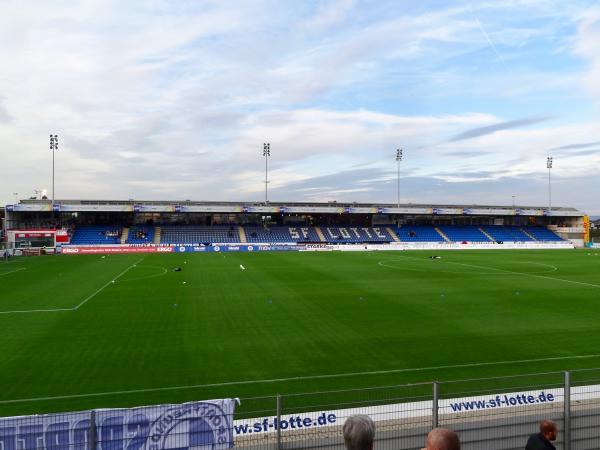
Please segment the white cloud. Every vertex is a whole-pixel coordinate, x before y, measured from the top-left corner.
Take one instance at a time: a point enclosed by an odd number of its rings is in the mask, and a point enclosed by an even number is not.
[[[373,8],[348,0],[294,6],[264,1],[187,3],[89,0],[76,3],[53,1],[44,9],[25,2],[7,2],[0,4],[0,56],[5,63],[0,78],[0,131],[3,165],[14,169],[0,177],[0,202],[12,201],[12,191],[27,197],[35,188],[49,188],[51,155],[46,143],[49,132],[60,134],[61,148],[57,155],[57,193],[58,197],[250,199],[262,198],[264,173],[262,142],[271,142],[270,188],[294,199],[332,197],[346,198],[389,195],[373,186],[394,181],[394,149],[404,147],[403,173],[416,179],[435,178],[465,185],[520,176],[543,176],[545,152],[550,148],[598,139],[594,119],[562,120],[518,130],[507,130],[468,141],[449,143],[448,138],[469,129],[554,111],[526,110],[532,96],[575,91],[583,76],[574,69],[566,74],[542,67],[519,67],[507,73],[480,69],[495,63],[467,6],[429,6],[412,13],[397,9],[396,1]],[[487,31],[509,63],[520,58],[525,44],[544,39],[564,43],[563,24],[581,18],[575,49],[590,65],[586,77],[588,89],[599,94],[600,54],[597,16],[581,14],[585,7],[546,7],[542,2],[484,2],[473,6]],[[591,177],[595,154],[557,156],[556,177]],[[358,168],[372,168],[375,173],[344,182],[343,177],[330,179],[336,183],[318,189],[306,184],[292,192],[286,187]],[[435,192],[441,202],[455,194],[428,190],[423,182],[423,199]],[[527,22],[525,12],[543,23]],[[502,20],[512,15],[519,18],[517,23]]]
[[[589,67],[583,79],[585,86],[591,93],[600,98],[600,10],[592,10],[584,17],[579,25],[577,36],[575,43],[575,52],[586,59]]]

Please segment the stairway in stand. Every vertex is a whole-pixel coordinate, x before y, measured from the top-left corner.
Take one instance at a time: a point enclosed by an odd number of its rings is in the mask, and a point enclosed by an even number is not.
[[[451,242],[451,241],[442,231],[442,230],[437,227],[434,227],[435,231],[447,242]]]
[[[391,227],[387,227],[386,229],[389,234],[395,242],[399,242],[401,241],[397,235],[392,229]]]
[[[323,233],[319,227],[315,227],[316,234],[317,234],[321,242],[325,242],[327,241]]]
[[[479,227],[478,230],[486,236],[490,241],[495,242],[496,240],[481,227]]]

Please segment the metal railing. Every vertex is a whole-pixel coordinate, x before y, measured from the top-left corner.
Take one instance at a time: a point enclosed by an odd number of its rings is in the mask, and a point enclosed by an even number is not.
[[[234,431],[235,446],[271,450],[320,449],[343,450],[342,426],[347,417],[354,414],[366,414],[372,417],[377,427],[375,449],[390,450],[423,448],[428,431],[437,426],[451,428],[459,434],[463,449],[523,449],[530,435],[539,432],[539,424],[544,418],[556,422],[559,430],[556,448],[563,450],[600,449],[600,368],[562,372],[551,372],[502,377],[398,385],[372,388],[305,393],[241,399],[241,406],[236,412]]]

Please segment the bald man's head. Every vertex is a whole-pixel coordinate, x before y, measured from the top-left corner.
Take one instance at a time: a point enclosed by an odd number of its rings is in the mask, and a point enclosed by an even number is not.
[[[431,430],[427,437],[426,442],[426,450],[460,450],[460,442],[458,436],[454,431],[444,428],[436,428]]]

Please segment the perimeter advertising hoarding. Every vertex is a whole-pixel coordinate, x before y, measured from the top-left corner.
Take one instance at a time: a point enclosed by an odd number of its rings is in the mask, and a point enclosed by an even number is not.
[[[223,450],[233,447],[233,416],[236,400],[232,399],[225,399],[177,404],[163,405],[123,409],[107,409],[69,413],[14,417],[0,419],[0,448],[26,450],[56,450],[60,449],[85,450],[92,448],[90,440],[94,442],[94,448],[101,450],[120,450],[124,449],[149,450],[183,450],[203,448],[215,450]]]
[[[169,253],[173,252],[173,247],[165,246],[122,246],[117,245],[113,246],[62,246],[62,254],[120,254],[143,253]]]
[[[172,246],[140,245],[142,246],[130,245],[96,246],[71,246],[67,245],[62,247],[62,254],[111,254],[154,253],[174,253],[209,252],[253,252],[276,251],[299,251],[307,248],[303,245],[250,245],[246,244],[244,245],[188,245]]]
[[[254,245],[246,245],[216,245],[200,246],[196,245],[178,246],[173,246],[173,251],[181,253],[184,252],[251,252],[276,251],[297,251],[302,250],[306,247],[302,245]]]

